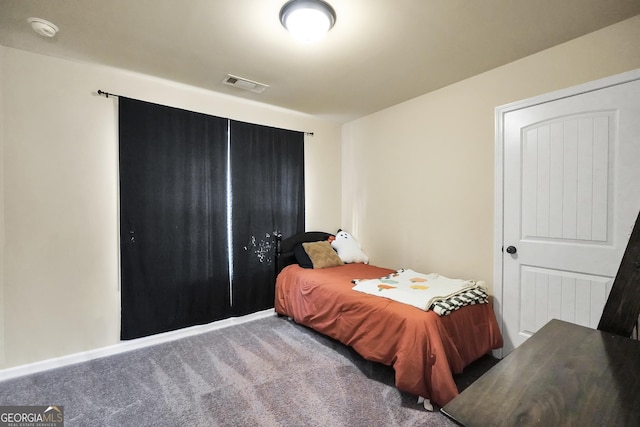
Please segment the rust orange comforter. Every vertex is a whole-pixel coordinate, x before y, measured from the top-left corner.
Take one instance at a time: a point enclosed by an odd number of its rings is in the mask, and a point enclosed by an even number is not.
[[[343,266],[323,269],[305,269],[296,264],[284,268],[277,278],[275,297],[275,311],[350,346],[366,359],[394,367],[396,388],[428,399],[442,407],[459,393],[451,374],[462,372],[463,368],[491,350],[502,346],[502,338],[491,304],[483,304],[466,306],[442,318],[430,310],[426,312],[414,307],[384,298],[353,291],[352,279],[369,279],[385,276],[394,270],[363,264],[347,264]]]

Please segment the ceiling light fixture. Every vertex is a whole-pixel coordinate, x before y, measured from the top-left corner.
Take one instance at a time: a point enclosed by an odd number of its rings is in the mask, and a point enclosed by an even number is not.
[[[280,20],[282,24],[293,36],[306,42],[312,42],[320,39],[334,26],[336,19],[336,14],[333,8],[327,2],[320,0],[291,0],[284,4],[280,11]]]
[[[50,37],[48,38],[54,37],[59,30],[57,26],[50,22],[40,18],[31,17],[26,20],[31,24],[33,30],[38,34],[44,37]]]

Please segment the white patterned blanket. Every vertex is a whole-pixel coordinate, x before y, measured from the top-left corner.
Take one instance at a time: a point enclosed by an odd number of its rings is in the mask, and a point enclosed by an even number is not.
[[[448,314],[466,305],[488,302],[488,295],[483,282],[458,279],[451,279],[438,274],[424,274],[408,269],[400,269],[390,275],[375,279],[356,279],[352,281],[355,285],[353,289],[357,291],[386,298],[413,306],[425,311],[432,310],[441,316]]]

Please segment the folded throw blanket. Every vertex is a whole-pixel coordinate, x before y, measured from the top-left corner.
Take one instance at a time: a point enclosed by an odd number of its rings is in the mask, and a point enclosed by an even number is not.
[[[488,302],[488,295],[483,286],[485,282],[477,282],[469,280],[453,279],[437,274],[424,274],[408,269],[400,269],[390,275],[375,279],[356,279],[352,281],[355,285],[353,289],[360,292],[384,297],[413,306],[425,311],[432,310],[441,316],[448,314],[466,305]]]

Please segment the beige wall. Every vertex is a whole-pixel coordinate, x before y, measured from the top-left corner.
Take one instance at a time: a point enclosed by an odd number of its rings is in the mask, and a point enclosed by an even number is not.
[[[4,94],[2,82],[4,55],[4,51],[0,46],[0,367],[4,365],[5,356],[4,347],[4,274],[4,190],[4,162],[1,160],[4,158],[3,151],[4,146],[3,117],[3,94]]]
[[[0,46],[0,107],[2,130],[0,137],[4,183],[0,196],[4,204],[0,219],[4,218],[4,237],[0,243],[3,265],[0,290],[4,338],[5,359],[0,368],[18,365],[106,346],[118,342],[120,325],[117,144],[116,101],[95,95],[97,89],[158,103],[244,121],[290,129],[315,132],[305,141],[306,161],[307,227],[313,229],[334,229],[340,226],[340,175],[327,173],[326,166],[340,158],[341,126],[302,114],[120,70],[52,58]]]
[[[373,263],[394,268],[407,267],[426,272],[436,272],[449,276],[484,280],[491,286],[493,275],[494,145],[494,107],[630,70],[640,68],[640,16],[626,21],[485,73],[346,124],[343,128],[343,226],[354,233]]]

